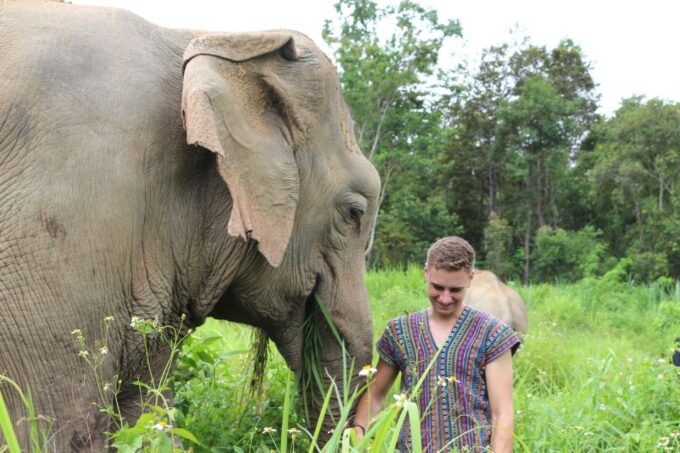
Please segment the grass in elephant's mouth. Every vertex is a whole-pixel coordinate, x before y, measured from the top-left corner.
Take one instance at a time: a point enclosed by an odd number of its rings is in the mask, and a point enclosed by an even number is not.
[[[309,298],[306,305],[305,320],[303,326],[303,365],[299,378],[298,387],[302,390],[303,402],[303,407],[306,419],[310,420],[309,408],[312,403],[308,398],[321,398],[326,392],[328,386],[324,384],[324,371],[321,361],[321,349],[323,345],[322,328],[326,326],[338,343],[339,349],[343,351],[343,363],[346,359],[344,343],[328,312],[325,302],[315,291]],[[321,402],[317,400],[317,406],[321,406]]]
[[[252,345],[250,353],[252,358],[250,363],[253,363],[253,369],[249,385],[249,389],[251,393],[257,395],[259,399],[263,395],[262,391],[267,362],[269,357],[269,338],[264,330],[257,328],[253,328],[251,340]]]

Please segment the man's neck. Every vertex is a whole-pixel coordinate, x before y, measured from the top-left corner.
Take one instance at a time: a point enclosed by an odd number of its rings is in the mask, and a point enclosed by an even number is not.
[[[430,321],[434,323],[438,326],[447,326],[451,329],[453,328],[460,317],[465,307],[465,303],[461,303],[457,310],[449,315],[444,316],[434,311],[431,306],[427,308],[428,317]]]

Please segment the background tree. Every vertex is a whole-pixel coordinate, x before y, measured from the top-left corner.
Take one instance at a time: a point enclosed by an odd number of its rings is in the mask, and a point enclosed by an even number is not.
[[[571,280],[606,272],[619,259],[628,264],[619,267],[637,281],[650,281],[662,276],[680,277],[680,195],[677,184],[680,171],[680,105],[655,99],[645,101],[640,96],[625,100],[611,119],[596,114],[598,98],[589,63],[578,45],[567,38],[552,49],[531,44],[529,38],[484,49],[478,64],[442,69],[438,58],[446,42],[462,36],[458,21],[440,21],[436,12],[409,0],[383,7],[370,0],[339,0],[335,6],[338,18],[325,23],[324,34],[338,65],[345,97],[355,120],[355,129],[360,145],[379,171],[383,185],[373,244],[366,255],[371,266],[403,267],[410,263],[422,264],[424,248],[436,238],[455,233],[466,237],[480,252],[479,262],[506,277],[530,281]]]
[[[434,162],[442,142],[441,115],[430,107],[434,103],[429,93],[436,84],[439,54],[445,40],[461,35],[458,21],[440,22],[437,12],[406,0],[395,6],[380,7],[372,0],[340,0],[335,6],[339,20],[327,21],[324,27],[324,38],[332,48],[339,70],[344,93],[356,123],[355,130],[360,146],[376,166],[381,177],[380,216],[377,223],[378,232],[373,249],[368,251],[371,264],[405,265],[413,254],[420,253],[422,242],[434,239],[441,232],[433,233],[432,223],[441,224],[450,231],[456,230],[455,215],[436,208],[441,202],[431,188],[437,173]],[[423,221],[408,221],[416,217]]]
[[[596,143],[592,150],[583,153],[581,160],[583,165],[589,168],[593,202],[598,214],[594,221],[596,225],[609,233],[607,237],[613,249],[620,255],[631,256],[633,276],[639,280],[647,281],[669,274],[676,276],[680,275],[680,247],[677,240],[680,235],[680,198],[678,192],[680,169],[680,105],[655,99],[644,102],[642,97],[634,97],[624,101],[613,117],[601,123],[593,134]]]
[[[459,212],[461,202],[467,204],[466,216],[461,215],[464,229],[478,245],[492,212],[497,218],[508,220],[513,233],[514,243],[523,249],[513,255],[523,260],[516,264],[526,282],[529,278],[531,251],[536,231],[544,225],[561,226],[565,218],[573,220],[568,213],[574,205],[574,195],[583,195],[569,187],[568,181],[573,171],[573,161],[589,126],[597,119],[595,86],[589,73],[589,67],[579,48],[567,39],[553,50],[522,43],[513,48],[507,44],[490,48],[485,51],[478,69],[466,75],[460,95],[451,99],[449,123],[459,131],[441,157],[445,161],[464,162],[450,172],[441,173],[445,180],[453,181],[446,200],[453,200],[452,211]],[[462,187],[474,188],[465,200],[457,199],[454,192]]]

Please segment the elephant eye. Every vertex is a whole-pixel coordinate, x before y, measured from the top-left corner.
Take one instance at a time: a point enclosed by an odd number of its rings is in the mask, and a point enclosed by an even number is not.
[[[359,225],[361,224],[361,220],[364,214],[364,210],[362,208],[355,206],[351,206],[349,209],[349,214],[351,219],[357,223]]]
[[[346,196],[340,202],[338,207],[344,221],[348,224],[354,224],[359,231],[361,228],[361,222],[367,208],[367,200],[358,194],[354,193]]]

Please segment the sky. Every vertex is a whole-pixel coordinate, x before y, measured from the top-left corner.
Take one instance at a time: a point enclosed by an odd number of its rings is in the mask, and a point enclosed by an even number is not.
[[[610,115],[619,107],[621,99],[636,95],[659,98],[680,103],[680,3],[676,0],[560,0],[420,0],[419,4],[437,9],[442,19],[459,19],[463,29],[463,41],[455,47],[455,55],[442,55],[442,62],[456,62],[466,58],[474,61],[485,47],[511,41],[510,29],[517,29],[520,36],[528,36],[533,44],[554,47],[563,39],[570,38],[581,48],[592,69],[591,73],[600,92],[600,113]],[[118,7],[130,10],[150,21],[162,26],[217,31],[250,31],[283,28],[295,29],[309,35],[325,52],[330,53],[320,37],[324,19],[337,17],[333,7],[335,0],[163,0],[72,0],[73,3]]]

